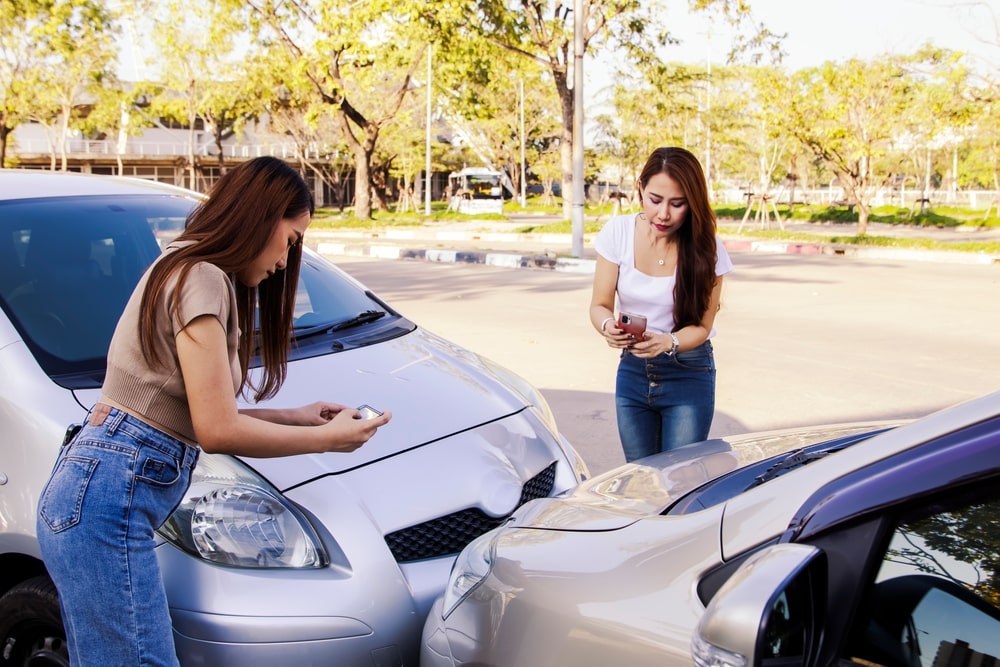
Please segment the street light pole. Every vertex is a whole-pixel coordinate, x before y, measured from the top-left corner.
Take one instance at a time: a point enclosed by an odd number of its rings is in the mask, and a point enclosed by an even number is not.
[[[574,92],[573,133],[572,216],[571,222],[572,240],[572,254],[576,257],[583,257],[584,216],[584,146],[583,127],[584,123],[583,108],[583,52],[584,48],[583,31],[584,25],[583,0],[575,0],[574,5]]]
[[[431,143],[432,85],[431,81],[432,73],[432,45],[428,45],[427,60],[426,107],[426,133],[425,156],[425,206],[424,215],[428,217],[431,215],[431,200],[432,178],[431,170],[432,166],[431,155]]]
[[[520,83],[520,160],[521,164],[520,185],[520,203],[522,208],[526,207],[526,169],[525,146],[526,139],[525,132],[525,116],[524,93],[524,81],[522,76]]]

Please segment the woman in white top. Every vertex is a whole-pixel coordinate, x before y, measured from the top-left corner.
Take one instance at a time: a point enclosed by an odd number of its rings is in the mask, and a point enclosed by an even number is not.
[[[619,432],[627,462],[707,438],[714,414],[716,372],[711,339],[715,334],[714,321],[721,304],[722,276],[732,270],[732,261],[716,234],[716,219],[709,201],[705,175],[696,157],[681,147],[656,148],[642,170],[637,184],[643,211],[610,218],[596,238],[597,259],[589,319],[610,347],[622,350],[616,382],[616,409]],[[616,312],[646,317],[646,331],[637,337],[623,330]]]

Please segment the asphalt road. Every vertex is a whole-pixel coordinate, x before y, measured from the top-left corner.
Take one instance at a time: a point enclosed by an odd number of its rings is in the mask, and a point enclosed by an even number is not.
[[[735,271],[725,283],[715,346],[718,370],[717,407],[712,436],[822,423],[912,418],[1000,389],[1000,266],[866,260],[846,257],[754,254],[734,254]],[[623,463],[615,425],[613,389],[617,357],[590,326],[587,315],[591,275],[402,260],[334,257],[330,258],[418,324],[512,369],[543,391],[565,436],[575,445],[595,474]]]

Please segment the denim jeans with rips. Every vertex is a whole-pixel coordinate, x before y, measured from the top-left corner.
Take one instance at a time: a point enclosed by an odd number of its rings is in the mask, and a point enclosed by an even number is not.
[[[663,354],[651,359],[641,359],[623,350],[619,364],[616,383],[616,413],[619,433],[626,461],[630,461],[706,439],[714,416],[716,372],[712,343],[706,340],[700,347],[670,356]]]
[[[43,559],[58,591],[72,665],[83,667],[102,665],[178,665],[168,607],[154,548],[154,532],[179,504],[190,483],[191,472],[197,462],[199,450],[119,410],[98,403],[77,435],[62,449],[38,504],[37,531]]]

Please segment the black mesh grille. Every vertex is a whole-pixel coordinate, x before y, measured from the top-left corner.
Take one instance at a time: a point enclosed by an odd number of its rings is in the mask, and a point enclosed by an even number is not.
[[[388,534],[385,539],[397,562],[408,562],[447,555],[456,554],[473,539],[499,525],[509,516],[490,517],[477,508],[471,508],[438,518]],[[550,494],[554,485],[556,462],[554,462],[524,484],[517,507],[532,499],[546,497]]]

